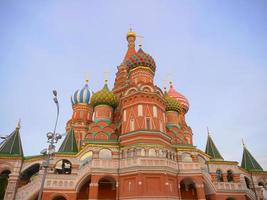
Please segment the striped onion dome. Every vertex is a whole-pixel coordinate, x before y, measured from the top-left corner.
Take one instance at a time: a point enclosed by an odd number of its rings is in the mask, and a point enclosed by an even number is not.
[[[146,67],[150,68],[154,73],[156,69],[156,65],[154,60],[150,55],[146,53],[140,48],[136,53],[131,56],[130,57],[126,62],[127,67],[130,69],[130,70],[140,66]]]
[[[173,87],[172,82],[170,82],[170,88],[168,92],[168,95],[173,98],[177,100],[181,105],[182,107],[185,111],[186,113],[189,109],[189,102],[187,98],[183,95],[175,90]]]
[[[90,104],[92,95],[93,95],[93,93],[91,89],[89,89],[88,85],[88,81],[86,81],[86,83],[82,89],[80,89],[76,90],[74,94],[71,98],[72,105],[79,104]]]
[[[181,104],[175,99],[171,97],[166,93],[168,92],[165,92],[164,98],[166,101],[166,111],[175,111],[179,113],[181,112],[182,108]]]
[[[107,81],[105,81],[105,84],[103,88],[99,91],[93,94],[92,99],[91,97],[91,102],[94,107],[98,105],[108,105],[114,108],[118,105],[118,100],[116,96],[113,92],[109,90],[107,83]]]

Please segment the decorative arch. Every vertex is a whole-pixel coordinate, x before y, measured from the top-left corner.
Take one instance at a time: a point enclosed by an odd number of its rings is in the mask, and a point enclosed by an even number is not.
[[[221,169],[217,169],[216,172],[216,181],[219,182],[223,182],[223,174]]]
[[[27,183],[31,182],[32,178],[38,174],[40,169],[40,163],[36,163],[34,164],[33,164],[27,168],[23,170],[20,176],[19,183],[19,187],[20,187],[27,184]]]
[[[0,175],[0,199],[4,199],[5,194],[6,190],[8,184],[9,174],[11,174],[11,171],[9,170],[5,170],[1,172]]]
[[[227,169],[227,181],[229,182],[233,182],[234,181],[233,172],[233,171],[229,169],[228,171]]]
[[[78,183],[76,187],[77,195],[77,200],[89,199],[90,184],[91,182],[91,174],[87,174],[86,176],[82,178],[82,180]]]
[[[197,192],[195,183],[196,183],[193,178],[189,177],[191,178],[185,178],[180,181],[180,189],[181,199],[189,199],[193,200],[197,199]]]
[[[192,155],[189,153],[182,153],[182,161],[185,162],[192,162]]]
[[[140,91],[141,90],[145,92],[153,92],[154,90],[154,88],[152,86],[148,85],[143,85],[140,87]]]
[[[103,176],[103,177],[99,179],[98,184],[98,199],[105,199],[116,200],[116,189],[117,191],[116,184],[116,179],[111,176]]]
[[[112,158],[112,151],[111,150],[107,148],[104,148],[100,150],[99,153],[99,159],[107,160],[111,160]]]
[[[130,88],[125,92],[125,96],[126,96],[130,94],[132,94],[138,91],[138,89],[136,87],[132,87]]]
[[[72,169],[72,165],[70,161],[66,159],[61,159],[63,160],[58,160],[56,163],[54,169],[55,167],[55,173],[58,174],[71,174]]]
[[[156,157],[157,155],[156,154],[156,150],[152,148],[151,147],[148,151],[148,156],[152,157]]]

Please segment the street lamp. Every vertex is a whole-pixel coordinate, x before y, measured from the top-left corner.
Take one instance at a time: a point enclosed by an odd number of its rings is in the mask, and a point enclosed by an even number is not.
[[[57,123],[58,123],[59,111],[59,105],[57,97],[57,91],[55,90],[53,90],[53,94],[54,96],[53,100],[57,107],[57,113],[56,120],[53,132],[48,132],[46,136],[47,136],[47,138],[48,148],[42,150],[41,153],[42,154],[46,157],[42,164],[42,166],[44,169],[44,173],[42,179],[40,190],[38,196],[38,200],[41,200],[45,181],[48,170],[50,160],[52,160],[52,158],[55,152],[55,145],[58,141],[58,140],[62,138],[62,135],[58,133],[56,133]]]

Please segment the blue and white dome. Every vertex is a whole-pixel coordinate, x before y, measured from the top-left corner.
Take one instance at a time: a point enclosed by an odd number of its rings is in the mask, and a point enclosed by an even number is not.
[[[71,98],[72,105],[79,104],[90,104],[91,98],[93,94],[92,90],[90,88],[89,90],[88,84],[88,80],[85,85],[82,89],[76,90],[74,94]]]

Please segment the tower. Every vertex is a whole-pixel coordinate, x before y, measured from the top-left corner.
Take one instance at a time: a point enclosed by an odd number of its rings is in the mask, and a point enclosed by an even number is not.
[[[91,91],[88,85],[88,80],[86,80],[86,83],[82,89],[80,89],[76,90],[74,94],[71,98],[72,105],[73,111],[72,118],[67,122],[67,126],[66,129],[68,133],[72,127],[73,128],[75,135],[75,137],[77,141],[78,148],[79,150],[81,146],[81,142],[84,138],[88,130],[88,126],[92,119],[93,112],[93,108],[91,104],[92,90]]]

